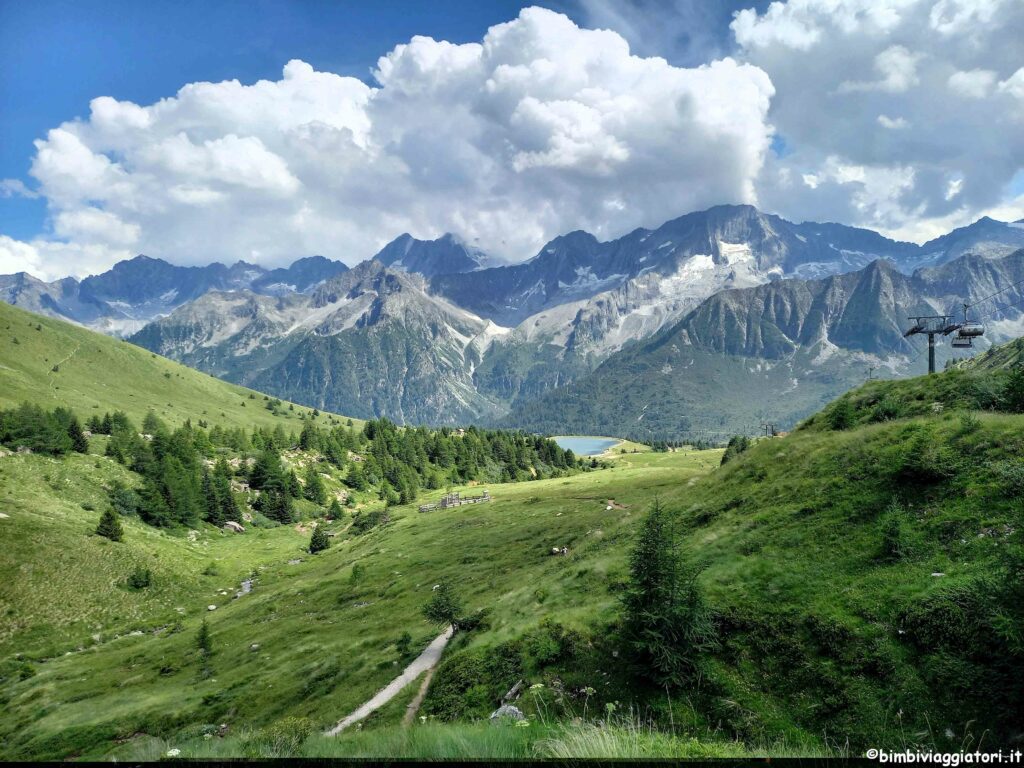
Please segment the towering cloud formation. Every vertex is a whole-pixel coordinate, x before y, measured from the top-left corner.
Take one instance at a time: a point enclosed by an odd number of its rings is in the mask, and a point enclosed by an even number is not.
[[[695,68],[674,67],[661,58],[634,56],[618,31],[582,29],[564,15],[538,8],[525,8],[515,20],[492,27],[480,42],[458,45],[418,36],[380,58],[369,84],[290,61],[278,81],[194,83],[150,106],[96,97],[87,118],[62,124],[36,143],[33,190],[14,180],[0,181],[0,196],[42,194],[50,207],[50,233],[26,244],[0,236],[0,272],[24,266],[48,275],[94,271],[140,251],[188,264],[242,258],[270,265],[315,252],[354,263],[403,230],[428,238],[449,229],[483,249],[513,259],[527,258],[551,236],[582,227],[606,238],[714,203],[751,202],[794,219],[833,220],[881,229],[887,233],[920,241],[987,213],[1005,218],[1024,217],[1024,3],[1019,0],[788,0],[735,13],[730,32],[717,42],[687,33],[689,55],[733,47],[735,54]],[[634,38],[656,18],[670,31],[673,12],[690,27],[710,15],[689,0],[646,6],[638,0],[623,14],[601,0],[580,0],[595,24],[612,24]]]
[[[1016,193],[1024,161],[1024,6],[1020,0],[790,0],[772,3],[763,14],[747,9],[736,14],[732,27],[743,60],[765,69],[780,94],[769,115],[788,151],[770,161],[757,185],[763,205],[796,218],[836,220],[881,228],[898,235],[922,239],[974,218]],[[1024,197],[1009,205],[1004,215],[1024,215]]]
[[[754,185],[772,137],[766,118],[774,87],[757,66],[725,59],[692,69],[672,67],[664,59],[635,57],[617,32],[580,29],[564,15],[529,7],[513,21],[492,27],[480,43],[457,45],[417,36],[379,59],[372,86],[291,60],[278,81],[187,84],[174,96],[146,107],[101,96],[93,100],[88,118],[65,123],[39,141],[31,172],[51,208],[52,236],[26,244],[0,240],[0,268],[8,269],[15,253],[53,274],[93,271],[134,252],[147,252],[183,263],[242,258],[269,264],[315,253],[357,262],[402,230],[429,237],[451,229],[483,249],[515,259],[530,256],[548,237],[579,227],[610,237],[688,210],[723,202],[756,202]]]

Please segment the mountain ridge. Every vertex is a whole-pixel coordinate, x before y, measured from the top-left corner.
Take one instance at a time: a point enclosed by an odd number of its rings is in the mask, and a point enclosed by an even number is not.
[[[616,353],[591,372],[528,403],[514,405],[509,415],[497,421],[500,425],[547,432],[560,423],[581,434],[619,434],[638,439],[679,439],[690,434],[714,434],[716,440],[735,432],[754,433],[763,421],[786,429],[875,370],[891,378],[919,372],[923,347],[904,337],[908,314],[958,314],[961,301],[978,302],[993,285],[1006,289],[1006,307],[990,315],[1019,321],[1024,297],[1024,252],[1023,248],[999,260],[967,255],[945,265],[904,275],[884,260],[877,260],[860,271],[813,280],[790,278],[754,287],[722,291],[705,301],[676,323],[647,340]],[[940,343],[940,363],[954,356]]]
[[[653,229],[638,228],[618,239],[603,241],[580,229],[554,238],[529,261],[494,267],[483,253],[450,234],[428,241],[403,234],[352,270],[318,256],[299,260],[287,268],[268,271],[245,262],[183,269],[149,257],[137,257],[100,276],[47,284],[23,274],[0,279],[0,297],[53,316],[77,315],[81,323],[131,337],[146,346],[233,381],[257,384],[286,396],[368,417],[382,414],[400,421],[439,423],[500,419],[505,412],[520,412],[554,389],[571,385],[623,350],[652,339],[720,292],[767,286],[790,278],[812,280],[859,271],[882,258],[893,266],[856,296],[846,325],[829,330],[839,344],[851,343],[872,321],[873,292],[893,290],[892,281],[920,270],[938,270],[931,285],[951,306],[968,281],[991,292],[1006,283],[997,265],[1002,253],[1024,236],[1024,227],[984,219],[928,244],[960,252],[977,242],[981,254],[955,257],[962,275],[942,269],[950,260],[946,251],[924,254],[925,246],[891,240],[875,232],[834,223],[792,222],[749,206],[729,205],[685,214]],[[779,331],[781,319],[768,317],[749,330],[716,326],[720,343],[728,347],[748,338],[774,347],[775,360],[806,344],[829,349],[807,334]],[[875,327],[869,332],[898,350],[907,346],[892,327]],[[787,378],[773,384],[785,390],[793,385]],[[1015,314],[998,331],[1008,335]]]

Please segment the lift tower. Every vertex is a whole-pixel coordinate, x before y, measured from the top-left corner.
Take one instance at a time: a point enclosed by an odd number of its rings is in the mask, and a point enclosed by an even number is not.
[[[953,315],[933,315],[931,316],[911,316],[907,318],[913,322],[913,326],[904,333],[905,338],[917,334],[928,334],[928,374],[935,374],[935,337],[940,334],[947,335],[960,329],[961,325],[956,323]]]

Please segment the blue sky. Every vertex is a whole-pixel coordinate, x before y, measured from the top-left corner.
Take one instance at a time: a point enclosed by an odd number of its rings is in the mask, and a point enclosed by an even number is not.
[[[550,237],[581,227],[605,238],[715,204],[747,202],[794,220],[838,221],[921,242],[986,214],[1005,219],[1024,216],[1024,69],[1019,55],[1024,6],[1019,0],[876,0],[867,6],[857,0],[756,0],[541,0],[537,14],[506,0],[388,0],[384,2],[229,0],[0,0],[0,273],[24,266],[49,276],[98,270],[139,251],[185,264],[246,259],[274,265],[316,252],[355,263],[404,230],[423,238],[451,231],[513,262],[530,256]],[[389,83],[377,84],[370,73],[384,55],[396,65]],[[178,90],[195,83],[220,84],[183,99]],[[397,49],[417,35],[443,42]],[[493,54],[471,50],[486,38]],[[78,118],[55,137],[47,132]]]

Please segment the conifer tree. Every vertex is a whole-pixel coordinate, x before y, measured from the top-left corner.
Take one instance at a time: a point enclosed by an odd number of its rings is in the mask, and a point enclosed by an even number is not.
[[[1006,383],[1002,394],[1005,405],[1008,410],[1013,413],[1024,413],[1024,364],[1018,364],[1011,371]]]
[[[326,491],[318,470],[316,464],[310,464],[307,468],[305,474],[305,480],[304,495],[306,499],[320,505],[325,505],[327,498]]]
[[[98,526],[96,530],[96,534],[115,542],[120,542],[123,538],[123,529],[119,520],[113,510],[108,508],[101,516]]]
[[[230,520],[237,521],[240,517],[240,511],[231,486],[231,471],[225,459],[221,457],[216,463],[212,476],[213,485],[220,507],[220,516],[223,522]]]
[[[144,418],[142,425],[142,429],[144,433],[154,435],[162,431],[166,431],[166,427],[153,410],[149,410]]]
[[[638,540],[630,557],[630,580],[624,596],[623,636],[635,669],[639,675],[661,686],[677,686],[692,678],[702,664],[702,655],[715,646],[714,626],[697,579],[700,569],[685,562],[680,553],[672,515],[656,500],[642,526]]]
[[[459,630],[459,616],[462,611],[462,604],[460,598],[447,582],[442,582],[434,588],[431,598],[423,608],[423,615],[428,621],[441,626],[451,625],[454,632]]]
[[[84,433],[81,423],[76,415],[71,414],[67,426],[67,433],[72,443],[72,450],[79,453],[88,453],[89,447],[89,442]]]
[[[286,475],[285,480],[285,487],[288,494],[291,498],[298,499],[303,497],[303,489],[297,475],[294,470],[290,470]]]
[[[213,644],[212,635],[207,620],[204,618],[196,637],[196,646],[202,665],[200,675],[204,679],[212,677],[213,671],[210,665],[210,660],[213,654]]]
[[[308,451],[320,448],[319,432],[310,420],[304,422],[299,439],[299,447],[301,450]]]
[[[336,497],[332,501],[326,515],[327,519],[335,520],[340,519],[343,515],[343,511]]]
[[[315,554],[328,548],[330,543],[325,529],[321,525],[317,524],[313,529],[309,546],[309,553]]]
[[[219,492],[214,482],[212,474],[204,467],[202,474],[202,493],[201,491],[204,512],[203,517],[205,521],[215,526],[219,527],[223,525],[225,521]]]
[[[213,652],[212,637],[207,620],[204,619],[197,634],[196,645],[200,654],[204,659],[210,657]]]
[[[367,489],[368,484],[360,462],[353,462],[350,466],[345,479],[345,484],[357,491],[363,491]]]

